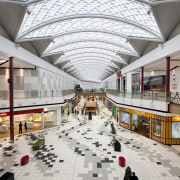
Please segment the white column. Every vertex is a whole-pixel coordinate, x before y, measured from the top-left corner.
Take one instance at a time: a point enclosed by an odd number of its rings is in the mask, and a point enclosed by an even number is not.
[[[57,110],[57,125],[60,125],[61,123],[61,107],[58,107]]]
[[[42,129],[44,129],[44,112],[42,112]]]
[[[126,83],[127,87],[127,92],[130,93],[132,92],[132,72],[129,73],[128,72],[126,77],[128,78],[126,78],[127,84]]]

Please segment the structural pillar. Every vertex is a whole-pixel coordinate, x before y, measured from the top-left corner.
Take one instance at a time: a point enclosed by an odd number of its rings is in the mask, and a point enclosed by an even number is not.
[[[168,101],[170,96],[170,57],[166,57],[166,93],[167,93],[166,97],[167,97],[166,101]]]
[[[57,110],[57,126],[61,124],[61,107],[58,107]],[[70,112],[70,107],[69,110]]]
[[[14,114],[13,103],[14,99],[13,94],[13,57],[10,57],[9,60],[9,96],[10,112],[10,142],[13,143],[14,143]]]
[[[44,112],[42,112],[42,129],[44,129]]]
[[[144,67],[141,67],[141,94],[143,94],[144,90]]]

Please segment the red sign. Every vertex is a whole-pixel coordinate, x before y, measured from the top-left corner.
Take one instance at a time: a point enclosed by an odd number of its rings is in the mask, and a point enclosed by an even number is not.
[[[4,117],[9,115],[8,114],[7,112],[2,112],[1,114],[0,112],[0,117]]]
[[[116,74],[118,78],[122,76],[121,71],[118,71]]]
[[[43,107],[42,109],[36,109],[26,110],[18,111],[14,111],[14,115],[26,114],[33,113],[37,113],[44,112],[44,111]],[[1,114],[0,112],[0,117],[10,116],[10,113],[8,112],[2,112]]]

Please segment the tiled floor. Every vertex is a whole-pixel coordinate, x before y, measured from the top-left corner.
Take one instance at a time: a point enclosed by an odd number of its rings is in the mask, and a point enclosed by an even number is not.
[[[113,146],[109,146],[107,145],[112,138],[110,131],[110,125],[105,126],[105,123],[109,117],[100,118],[99,116],[94,116],[92,121],[88,121],[87,124],[80,125],[80,123],[74,116],[70,116],[68,122],[61,126],[48,129],[43,131],[33,132],[33,134],[26,134],[15,137],[15,143],[13,144],[8,143],[9,139],[0,139],[0,176],[8,171],[15,173],[15,180],[91,180],[95,179],[104,180],[123,180],[125,168],[119,166],[118,159],[119,156],[124,156],[126,159],[126,166],[130,166],[133,172],[135,171],[140,180],[176,180],[180,179],[180,146],[168,146],[164,145],[120,127],[116,127],[117,132],[116,137],[121,144],[121,152],[114,152]],[[38,151],[32,151],[32,145],[39,136],[45,136],[45,145]],[[25,155],[30,155],[30,161],[27,165],[23,166],[20,165],[20,158]]]

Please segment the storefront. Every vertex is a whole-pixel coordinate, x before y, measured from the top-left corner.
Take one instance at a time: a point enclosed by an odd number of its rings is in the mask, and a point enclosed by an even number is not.
[[[112,102],[110,101],[108,101],[108,110],[112,111]]]
[[[46,111],[43,109],[31,109],[33,110],[14,111],[14,133],[15,135],[19,134],[19,126],[20,122],[24,125],[25,121],[27,125],[27,132],[30,132],[40,130],[44,127],[45,128],[56,126],[57,120],[57,114],[56,110],[52,110]],[[10,126],[10,119],[9,112],[4,112],[0,113],[0,137],[7,137],[9,136]],[[23,133],[25,133],[26,132],[23,125]]]
[[[120,123],[119,121],[120,126],[121,126],[134,131],[142,135],[150,138],[164,144],[180,144],[180,117],[170,116],[162,116],[149,113],[130,109],[126,108],[121,108],[120,106]]]
[[[115,119],[116,117],[116,108],[115,104],[112,104],[112,115]]]

